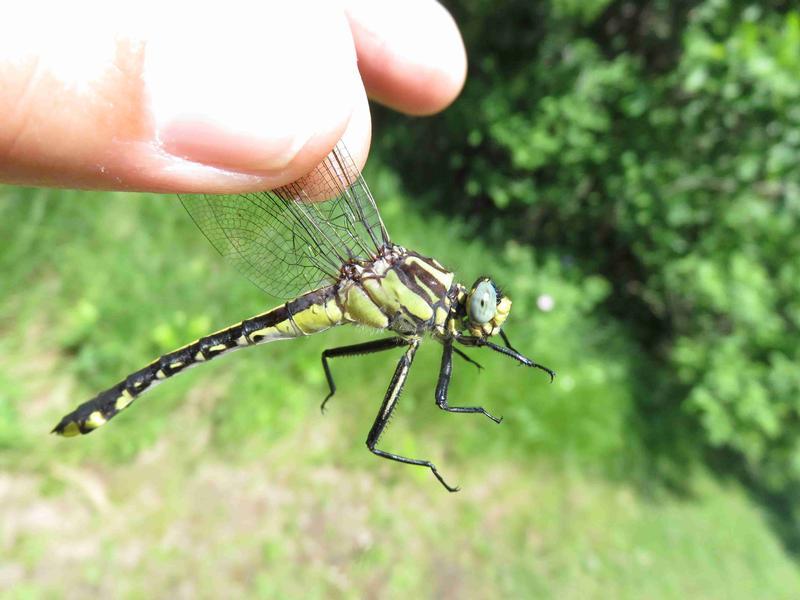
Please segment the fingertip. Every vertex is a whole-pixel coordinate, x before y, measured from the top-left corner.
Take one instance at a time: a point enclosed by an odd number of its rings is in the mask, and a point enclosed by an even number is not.
[[[367,160],[371,143],[371,118],[369,104],[366,93],[362,87],[350,119],[341,139],[348,150],[356,166],[359,171],[363,170]]]
[[[245,19],[239,13],[230,27],[223,27],[213,18],[206,19],[203,31],[196,31],[182,43],[176,43],[173,30],[160,31],[150,40],[145,74],[157,130],[157,143],[169,155],[222,170],[290,181],[313,168],[322,147],[333,145],[343,133],[351,117],[361,87],[352,40],[346,20],[341,13],[323,3],[306,1],[298,3],[274,2],[254,8],[242,7],[253,12]],[[259,42],[265,23],[274,23],[266,42]],[[192,61],[186,61],[186,42],[192,44]],[[203,39],[225,37],[217,44],[204,44]]]
[[[371,98],[396,110],[413,115],[428,115],[442,110],[455,100],[463,87],[467,70],[466,51],[458,28],[450,13],[440,4],[432,0],[407,0],[401,3],[394,0],[346,0],[346,10],[357,51],[361,76]]]
[[[313,156],[311,167],[302,173],[302,180],[306,185],[306,199],[313,202],[328,200],[332,197],[330,184],[325,181],[326,176],[321,174],[316,168],[326,157],[337,143],[341,141],[355,168],[356,172],[351,174],[356,175],[362,171],[367,159],[371,141],[371,122],[368,99],[362,87],[361,93],[346,128],[341,137],[333,140],[327,139],[323,140],[315,139],[313,146],[308,146],[303,149]],[[319,195],[307,190],[319,190]]]

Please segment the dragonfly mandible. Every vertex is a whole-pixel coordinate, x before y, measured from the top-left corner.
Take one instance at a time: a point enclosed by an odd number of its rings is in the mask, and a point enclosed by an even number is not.
[[[480,413],[499,424],[500,420],[479,406],[451,406],[447,400],[454,354],[480,367],[454,344],[493,350],[526,366],[541,369],[553,379],[554,372],[524,356],[511,346],[503,327],[511,308],[511,301],[488,277],[480,277],[470,289],[455,281],[454,274],[436,261],[391,242],[371,192],[341,141],[312,173],[292,184],[274,190],[247,194],[179,196],[185,208],[212,245],[258,287],[288,301],[273,309],[206,336],[162,356],[64,416],[52,432],[65,436],[90,433],[121,412],[143,393],[188,368],[244,347],[319,333],[336,325],[355,324],[392,333],[391,337],[323,351],[321,363],[330,389],[321,406],[322,410],[337,390],[328,361],[334,358],[370,354],[398,348],[404,349],[365,444],[377,456],[407,464],[427,467],[449,492],[459,489],[448,484],[431,461],[407,457],[376,447],[398,402],[419,345],[427,335],[444,346],[434,401],[443,410],[456,413]],[[504,345],[494,344],[490,338],[499,335]]]

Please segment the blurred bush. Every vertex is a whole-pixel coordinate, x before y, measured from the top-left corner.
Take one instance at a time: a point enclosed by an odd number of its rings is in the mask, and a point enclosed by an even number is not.
[[[467,88],[452,109],[416,128],[407,119],[382,112],[378,150],[402,173],[408,190],[440,210],[471,214],[489,239],[508,235],[537,248],[537,258],[555,257],[607,282],[611,290],[602,309],[632,332],[631,351],[649,354],[652,372],[639,374],[643,390],[638,401],[643,414],[667,423],[688,420],[701,442],[700,450],[751,482],[759,492],[787,500],[800,495],[800,235],[800,9],[791,2],[746,3],[729,0],[628,2],[557,0],[503,2],[503,10],[487,0],[465,0],[452,6],[472,60]],[[652,397],[662,404],[653,412]]]

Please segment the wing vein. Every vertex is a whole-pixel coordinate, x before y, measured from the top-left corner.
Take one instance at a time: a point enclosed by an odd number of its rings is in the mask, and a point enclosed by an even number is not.
[[[194,222],[214,247],[256,285],[272,295],[287,298],[336,280],[343,264],[348,261],[367,261],[373,259],[389,238],[373,197],[341,141],[319,166],[306,176],[293,183],[274,190],[245,194],[211,195],[180,195],[181,201]]]

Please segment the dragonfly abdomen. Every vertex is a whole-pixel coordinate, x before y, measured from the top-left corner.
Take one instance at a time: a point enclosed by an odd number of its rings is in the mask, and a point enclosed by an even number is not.
[[[309,335],[339,324],[343,317],[336,303],[332,288],[323,288],[308,293],[271,310],[204,337],[181,348],[160,357],[145,367],[129,375],[122,381],[81,405],[62,419],[52,432],[68,437],[90,433],[105,423],[130,405],[135,399],[161,382],[191,367],[237,349],[272,341]]]

